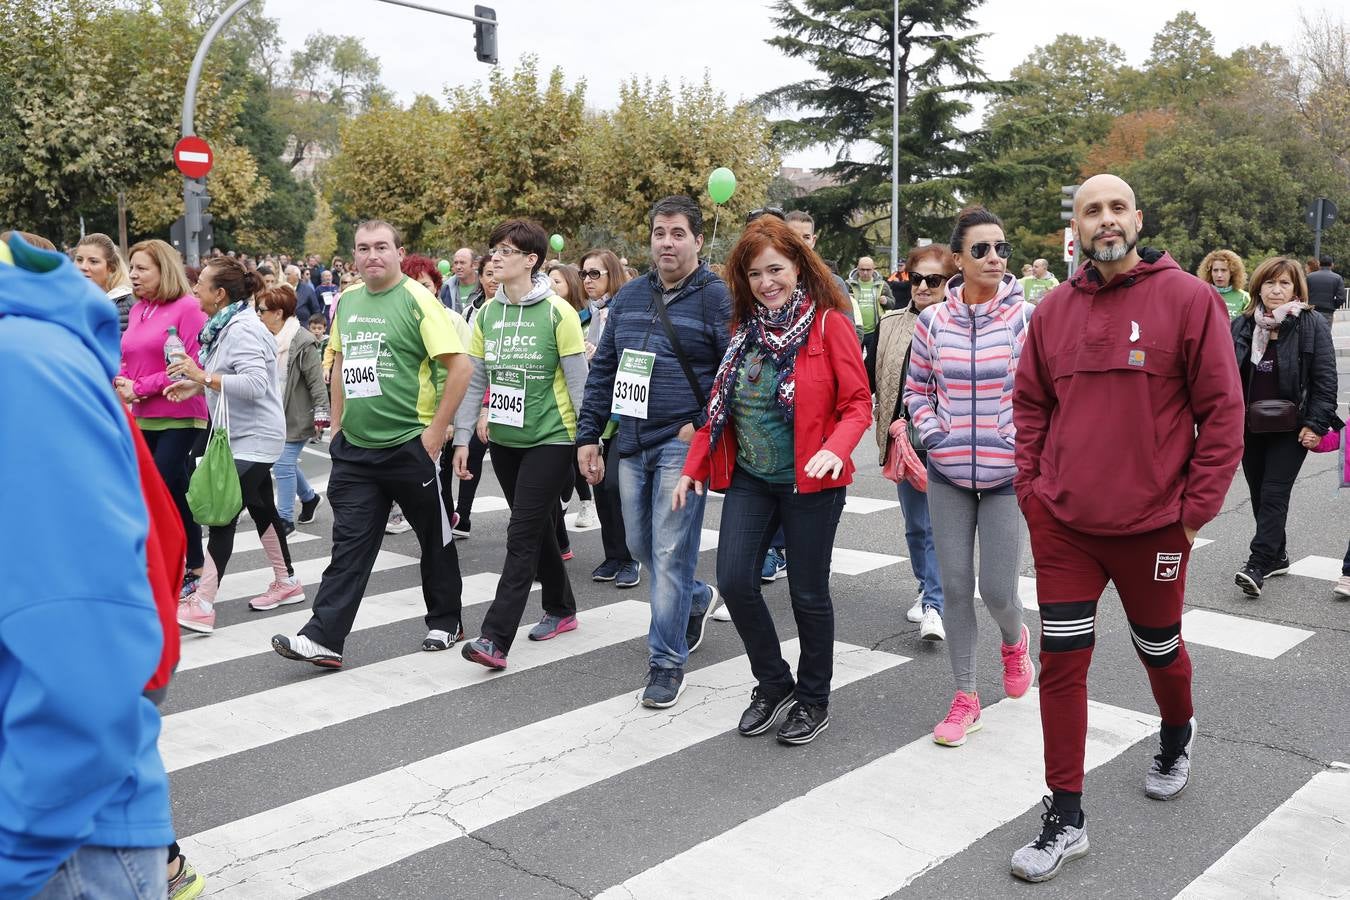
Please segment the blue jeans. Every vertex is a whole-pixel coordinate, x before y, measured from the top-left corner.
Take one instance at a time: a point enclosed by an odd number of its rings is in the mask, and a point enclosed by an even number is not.
[[[112,848],[86,845],[66,859],[32,900],[163,900],[167,897],[166,852],[165,847],[135,848]]]
[[[906,526],[906,539],[913,573],[921,586],[924,609],[935,609],[941,615],[943,608],[943,594],[939,568],[933,538],[933,532],[929,514],[927,494],[916,489],[905,480],[896,485]]]
[[[665,444],[619,459],[619,486],[628,548],[633,557],[649,570],[650,580],[651,623],[649,633],[650,665],[661,668],[684,667],[688,654],[686,632],[692,611],[704,609],[711,596],[711,588],[695,579],[705,498],[690,491],[683,510],[671,511],[672,493],[681,476],[689,445],[675,437]]]
[[[281,456],[273,467],[273,474],[276,482],[278,498],[277,509],[283,521],[294,523],[294,500],[298,491],[301,500],[307,502],[315,498],[316,493],[307,481],[298,463],[305,441],[286,442]]]

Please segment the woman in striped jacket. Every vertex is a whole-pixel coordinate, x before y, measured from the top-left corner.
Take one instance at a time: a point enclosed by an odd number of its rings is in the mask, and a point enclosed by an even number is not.
[[[1024,302],[1019,281],[1006,271],[1011,250],[999,219],[984,207],[971,207],[960,213],[950,242],[959,274],[948,281],[945,300],[924,310],[915,328],[904,394],[906,407],[928,453],[930,517],[944,596],[943,618],[956,689],[948,715],[933,731],[936,743],[960,747],[968,734],[981,728],[974,659],[978,628],[975,612],[975,541],[979,538],[979,587],[982,600],[1001,631],[1004,690],[1011,699],[1025,694],[1035,676],[1018,593],[1022,523],[1012,486],[1014,472],[1013,381],[1032,306]]]

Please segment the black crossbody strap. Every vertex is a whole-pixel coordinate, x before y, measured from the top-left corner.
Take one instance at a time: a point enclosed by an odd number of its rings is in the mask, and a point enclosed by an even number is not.
[[[692,390],[698,402],[700,411],[706,409],[707,404],[705,395],[680,342],[666,309],[666,304],[660,291],[653,288],[653,299],[659,313],[660,319],[668,339]]]

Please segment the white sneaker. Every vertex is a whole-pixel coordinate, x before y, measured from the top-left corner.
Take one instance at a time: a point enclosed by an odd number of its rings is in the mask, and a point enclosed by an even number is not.
[[[411,524],[407,522],[405,518],[401,512],[396,512],[390,515],[385,528],[385,533],[391,535],[403,534],[413,529]]]
[[[713,620],[721,622],[731,622],[732,618],[728,608],[724,601],[712,612],[711,617]]]
[[[913,604],[906,613],[906,618],[909,622],[917,624],[922,621],[924,612],[922,601],[924,596],[921,594],[914,600]]]
[[[575,527],[579,529],[595,527],[598,523],[594,500],[582,500],[575,521]]]
[[[1333,594],[1345,598],[1350,598],[1350,575],[1341,575],[1332,590]]]
[[[940,641],[945,640],[945,629],[940,614],[934,609],[930,608],[923,611],[920,627],[920,635],[923,640],[930,641]]]

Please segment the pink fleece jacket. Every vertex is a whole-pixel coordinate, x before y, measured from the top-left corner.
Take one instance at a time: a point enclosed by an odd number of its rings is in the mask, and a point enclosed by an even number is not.
[[[199,334],[208,319],[194,296],[185,296],[176,300],[160,303],[138,300],[129,312],[127,329],[122,337],[120,374],[133,380],[135,393],[139,399],[131,407],[136,418],[207,419],[206,400],[200,395],[177,404],[163,397],[162,392],[170,382],[166,372],[164,345],[169,327],[176,327],[188,353],[195,360],[199,358]]]

